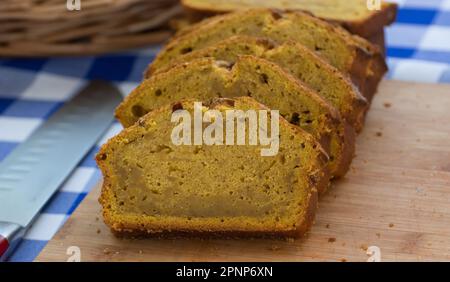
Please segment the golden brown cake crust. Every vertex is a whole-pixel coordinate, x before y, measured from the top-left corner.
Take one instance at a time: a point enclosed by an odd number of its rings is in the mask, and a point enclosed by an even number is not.
[[[369,18],[367,18],[362,21],[338,21],[337,23],[341,25],[346,29],[353,33],[363,37],[369,39],[375,34],[385,27],[391,24],[395,21],[397,15],[398,9],[398,5],[395,3],[383,3],[381,11],[376,12],[372,14]]]
[[[121,133],[104,144],[97,155],[96,160],[104,176],[101,194],[99,201],[103,208],[103,214],[105,222],[117,236],[170,237],[187,236],[210,237],[224,237],[228,238],[239,237],[300,237],[312,226],[317,205],[317,190],[329,185],[329,175],[326,168],[327,156],[319,144],[308,134],[299,128],[290,124],[280,117],[280,128],[286,128],[289,133],[299,135],[310,148],[315,148],[315,157],[311,157],[309,180],[310,185],[305,202],[303,215],[295,229],[287,230],[275,230],[269,227],[256,230],[250,225],[246,229],[240,225],[239,230],[234,230],[233,226],[224,227],[201,219],[192,219],[187,226],[186,219],[165,221],[161,219],[156,225],[153,221],[138,220],[118,215],[114,209],[116,199],[112,188],[113,171],[107,160],[120,144],[131,144],[135,135],[140,136],[144,127],[152,126],[154,118],[168,111],[172,112],[175,105],[187,103],[192,104],[196,100],[186,100],[162,107],[153,111],[142,118],[134,125],[124,129]],[[232,100],[241,101],[255,109],[268,109],[250,97],[240,97]],[[214,108],[221,105],[229,106],[229,99],[217,99],[212,102],[209,107]]]
[[[371,43],[379,47],[385,58],[386,56],[385,37],[385,33],[384,29],[382,29],[377,32],[371,35],[368,39]]]

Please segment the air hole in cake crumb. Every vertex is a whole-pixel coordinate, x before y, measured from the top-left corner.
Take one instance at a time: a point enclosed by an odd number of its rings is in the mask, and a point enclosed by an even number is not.
[[[299,125],[300,121],[300,115],[297,113],[293,113],[291,117],[290,122],[291,123],[295,125]]]
[[[222,101],[226,104],[231,107],[234,107],[235,105],[235,101],[231,99],[223,99]]]
[[[267,74],[263,73],[260,75],[260,78],[261,82],[266,83],[264,84],[268,84],[268,82],[269,78]]]
[[[183,110],[183,105],[180,103],[175,103],[172,107],[172,112],[174,112],[178,110]]]
[[[185,54],[189,53],[193,51],[193,48],[191,47],[186,47],[180,50],[181,55],[182,54]]]
[[[271,10],[271,15],[273,19],[277,21],[278,20],[283,18],[283,14],[280,12],[276,10]]]
[[[142,106],[138,105],[133,105],[131,109],[132,113],[135,117],[141,117],[145,115],[146,113],[145,109]]]
[[[102,160],[106,160],[107,159],[107,155],[105,154],[101,154],[100,156],[99,154],[99,159]]]
[[[286,159],[285,155],[281,154],[280,156],[280,160],[281,164],[285,164],[286,163]]]
[[[162,95],[162,91],[159,89],[158,88],[155,92],[155,96],[161,96]]]

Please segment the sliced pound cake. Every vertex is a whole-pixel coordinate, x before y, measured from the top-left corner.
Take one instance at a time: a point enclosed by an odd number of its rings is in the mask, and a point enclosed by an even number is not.
[[[255,9],[236,12],[211,18],[194,25],[189,31],[176,37],[166,45],[153,62],[151,69],[159,69],[169,64],[180,56],[209,46],[234,35],[244,35],[269,38],[278,43],[283,43],[289,40],[295,41],[316,52],[341,71],[350,75],[351,79],[358,87],[366,98],[370,102],[377,88],[379,82],[386,71],[387,67],[380,49],[362,38],[351,34],[347,31],[303,12],[283,12],[266,9]]]
[[[315,136],[330,155],[330,170],[333,176],[343,176],[346,172],[352,159],[354,151],[354,132],[349,124],[342,119],[338,111],[316,92],[285,71],[277,65],[266,60],[252,56],[242,56],[232,63],[224,61],[217,61],[211,58],[202,58],[178,65],[166,71],[153,76],[149,79],[143,81],[124,101],[116,110],[116,116],[125,127],[132,125],[143,115],[161,106],[180,100],[191,98],[201,101],[219,97],[230,98],[244,96],[250,96],[272,109],[279,110],[281,115],[291,122]]]
[[[230,62],[235,62],[240,55],[252,55],[266,59],[279,65],[284,69],[316,91],[338,109],[342,117],[347,121],[358,131],[362,129],[364,121],[364,116],[368,105],[366,100],[348,78],[337,69],[310,50],[298,43],[291,41],[278,45],[274,42],[268,39],[244,36],[234,36],[202,49],[194,51],[178,57],[170,64],[168,68],[180,63],[203,57],[211,57],[217,60],[224,60]],[[145,77],[149,78],[154,71],[165,71],[167,68],[160,70],[155,70],[154,68],[147,71]]]
[[[374,9],[378,7],[368,7],[368,0],[295,0],[291,1],[279,0],[182,0],[182,4],[191,11],[208,15],[219,13],[223,13],[246,9],[257,8],[274,8],[284,10],[298,10],[307,11],[320,18],[330,21],[338,23],[351,32],[369,39],[374,34],[378,32],[395,20],[397,12],[397,4],[381,1],[380,9]]]
[[[96,158],[104,177],[100,201],[105,222],[115,234],[126,235],[166,236],[192,235],[199,236],[256,236],[299,237],[307,231],[313,221],[317,203],[317,191],[328,185],[329,177],[326,173],[327,156],[313,136],[279,117],[279,150],[277,156],[263,157],[259,154],[262,146],[174,145],[170,139],[174,125],[171,121],[172,112],[183,110],[193,114],[195,99],[164,106],[151,112],[110,140],[102,147]],[[203,111],[214,110],[223,114],[229,110],[268,110],[251,98],[243,97],[234,99],[219,99],[203,105]]]

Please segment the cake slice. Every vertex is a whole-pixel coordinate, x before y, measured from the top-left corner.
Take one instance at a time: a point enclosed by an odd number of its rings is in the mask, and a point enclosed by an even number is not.
[[[278,43],[283,43],[290,40],[300,43],[329,61],[334,66],[344,73],[348,74],[369,102],[372,98],[379,83],[387,68],[383,55],[378,48],[362,38],[353,35],[341,28],[302,12],[281,12],[268,9],[255,9],[236,12],[208,19],[206,22],[201,22],[193,26],[190,31],[176,37],[166,45],[153,62],[151,69],[159,69],[169,64],[181,55],[207,47],[233,35],[244,35],[269,38]]]
[[[200,49],[178,57],[170,64],[168,69],[176,64],[189,61],[198,58],[211,57],[217,60],[223,60],[231,62],[235,62],[240,55],[252,55],[266,59],[277,64],[316,91],[336,108],[344,119],[350,123],[357,131],[361,130],[363,126],[365,113],[368,105],[366,100],[348,78],[339,71],[313,52],[302,45],[293,41],[289,41],[279,45],[268,39],[244,36],[235,36],[219,42],[203,49]],[[153,72],[158,71],[153,68],[147,71],[145,77],[149,78]],[[164,67],[161,71],[166,71]]]
[[[279,150],[277,155],[264,157],[259,154],[264,146],[240,145],[174,145],[171,137],[175,124],[171,122],[172,113],[184,110],[193,115],[195,100],[187,100],[159,108],[144,116],[134,125],[126,129],[103,145],[96,158],[104,177],[100,201],[103,208],[104,221],[114,233],[123,235],[170,236],[176,235],[215,236],[233,237],[240,236],[257,236],[298,237],[305,233],[312,223],[317,205],[317,191],[328,185],[329,177],[326,172],[327,156],[312,136],[299,128],[290,124],[284,118],[279,118]],[[219,99],[203,104],[202,113],[213,109],[224,115],[229,110],[269,110],[251,98],[243,97],[234,99]],[[271,123],[273,116],[269,115],[267,123]]]
[[[316,137],[330,156],[330,168],[332,175],[338,177],[344,175],[348,169],[354,153],[354,132],[349,124],[342,120],[338,111],[316,92],[286,72],[279,66],[266,60],[252,56],[242,56],[233,62],[217,61],[211,58],[200,58],[174,67],[165,72],[160,73],[142,82],[119,106],[116,111],[116,117],[126,127],[132,125],[143,115],[163,105],[188,98],[194,98],[200,101],[221,97],[230,98],[244,96],[250,96],[272,109],[279,110],[281,115],[294,124],[299,126]]]
[[[292,0],[290,1],[278,0],[187,0],[182,0],[182,4],[190,11],[206,15],[210,15],[254,8],[272,8],[284,10],[298,10],[307,11],[320,18],[330,21],[338,23],[351,32],[368,39],[374,34],[378,32],[395,20],[397,12],[397,4],[384,1],[380,1],[381,3],[379,11],[375,6],[369,9],[367,0]]]

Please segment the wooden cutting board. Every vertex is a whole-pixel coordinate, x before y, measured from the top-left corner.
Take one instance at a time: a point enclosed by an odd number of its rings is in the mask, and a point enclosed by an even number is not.
[[[366,253],[367,247],[374,246],[379,248],[382,261],[450,261],[450,85],[431,85],[392,81],[383,81],[368,116],[365,129],[357,140],[357,155],[347,176],[336,183],[327,195],[322,198],[313,228],[305,238],[295,241],[258,239],[252,240],[151,239],[120,239],[113,237],[102,221],[98,202],[99,186],[91,192],[65,225],[49,243],[37,259],[39,261],[66,261],[69,257],[66,253],[70,246],[79,246],[82,261],[366,261],[370,257]]]

